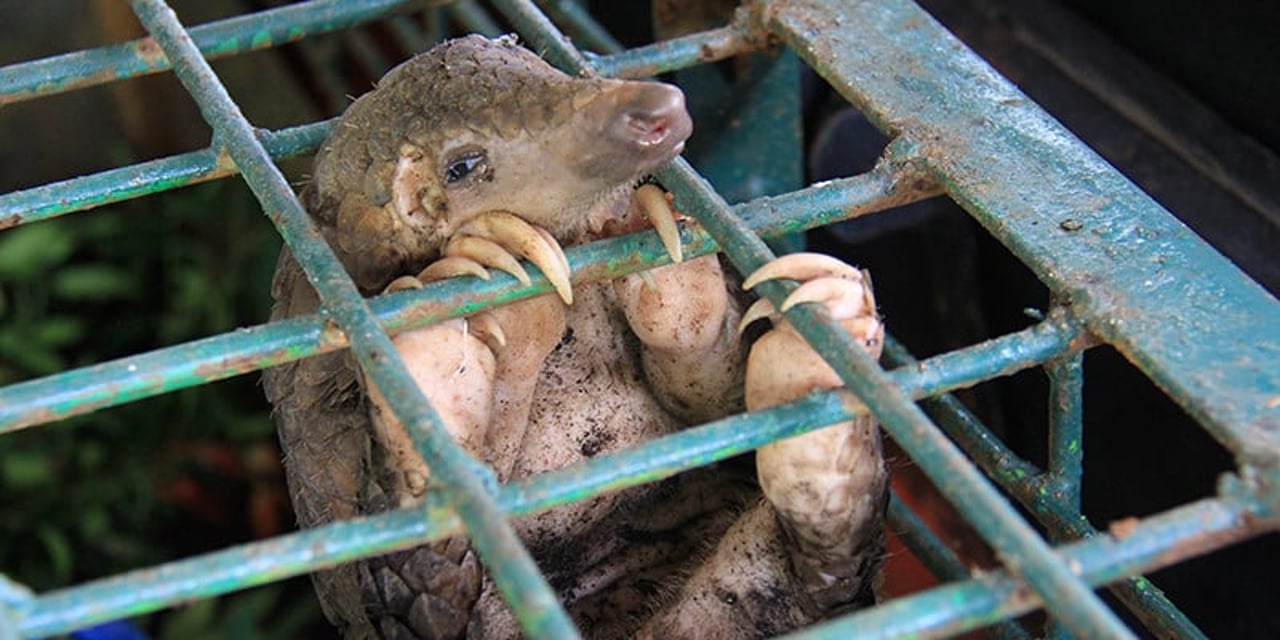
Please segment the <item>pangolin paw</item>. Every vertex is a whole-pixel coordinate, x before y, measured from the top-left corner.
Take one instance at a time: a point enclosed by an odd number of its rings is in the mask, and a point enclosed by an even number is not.
[[[858,554],[858,544],[878,524],[885,487],[885,473],[877,429],[870,417],[864,416],[761,447],[757,452],[757,470],[762,489],[806,559],[822,567],[820,572],[839,576],[857,569],[851,563]],[[799,304],[823,304],[837,324],[875,356],[879,356],[884,332],[878,316],[867,274],[829,256],[801,252],[777,259],[749,276],[743,286],[749,289],[766,280],[789,278],[802,283],[782,304],[783,312]],[[775,326],[756,341],[749,355],[745,388],[747,409],[755,410],[793,401],[815,390],[840,388],[843,384],[834,371],[768,303],[762,300],[749,309],[739,327],[763,317],[771,317]]]
[[[440,259],[432,263],[415,276],[404,276],[395,280],[388,286],[388,290],[419,287],[424,283],[460,276],[473,276],[488,280],[489,273],[486,267],[505,271],[527,286],[531,281],[529,275],[516,257],[526,259],[543,271],[561,299],[567,304],[571,304],[573,300],[569,268],[566,257],[558,241],[546,229],[530,224],[514,214],[504,211],[490,211],[481,214],[463,224],[447,244]]]
[[[828,255],[813,253],[796,253],[783,256],[768,263],[748,276],[743,283],[743,289],[750,289],[765,281],[787,278],[798,281],[802,284],[785,299],[780,310],[776,310],[771,302],[763,298],[756,301],[744,314],[739,324],[740,332],[756,320],[767,317],[778,326],[781,314],[800,304],[813,303],[824,305],[831,316],[870,350],[878,353],[883,330],[875,310],[875,302],[869,274]]]

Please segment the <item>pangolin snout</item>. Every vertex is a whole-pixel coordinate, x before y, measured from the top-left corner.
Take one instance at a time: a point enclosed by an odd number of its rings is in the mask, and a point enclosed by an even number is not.
[[[642,153],[667,160],[679,154],[692,130],[692,122],[686,109],[684,95],[679,89],[671,85],[649,82],[628,83],[626,89],[629,94],[620,103],[621,110],[609,131],[610,135],[620,142],[637,147]]]

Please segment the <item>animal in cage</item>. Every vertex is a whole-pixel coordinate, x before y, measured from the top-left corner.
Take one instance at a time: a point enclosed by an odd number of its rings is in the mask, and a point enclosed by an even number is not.
[[[528,280],[519,256],[545,273],[558,295],[545,295],[396,335],[392,342],[460,447],[490,467],[501,482],[554,470],[731,413],[779,404],[819,389],[841,386],[835,375],[766,301],[746,306],[742,286],[780,277],[803,282],[786,304],[819,303],[871,352],[878,353],[882,332],[869,285],[861,272],[834,259],[809,253],[783,257],[741,282],[712,255],[683,261],[674,214],[664,193],[644,178],[680,153],[692,128],[680,90],[662,83],[569,77],[509,39],[467,37],[447,42],[397,67],[346,112],[316,158],[313,179],[301,192],[302,201],[358,286],[368,295],[450,277],[488,277],[494,269]],[[731,460],[646,486],[623,490],[516,520],[514,525],[576,623],[588,637],[765,637],[870,603],[881,556],[886,479],[877,426],[867,417],[765,446],[751,459]],[[276,367],[265,373],[265,389],[275,408],[295,510],[304,527],[419,503],[432,487],[431,470],[417,454],[403,426],[345,353],[333,353]],[[317,573],[314,583],[326,614],[348,637],[517,637],[520,629],[464,537],[456,537]],[[674,264],[609,282],[571,285],[562,247],[650,227],[659,230]],[[315,312],[320,302],[286,249],[273,279],[274,319]],[[775,324],[752,342],[739,328],[766,317]]]

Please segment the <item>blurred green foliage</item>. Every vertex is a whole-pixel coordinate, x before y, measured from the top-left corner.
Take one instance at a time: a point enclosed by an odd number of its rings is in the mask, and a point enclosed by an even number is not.
[[[273,426],[255,373],[5,435],[0,457],[0,573],[40,591],[179,558],[292,529]],[[241,180],[223,180],[0,232],[0,386],[264,322],[269,313],[269,282],[280,240]],[[161,613],[140,622],[154,638],[295,638],[318,613],[305,578]]]

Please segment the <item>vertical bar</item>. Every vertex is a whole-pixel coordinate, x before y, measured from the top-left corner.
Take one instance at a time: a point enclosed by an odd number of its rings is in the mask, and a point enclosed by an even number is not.
[[[950,547],[935,535],[924,521],[891,491],[887,515],[887,521],[899,538],[934,576],[948,582],[956,582],[972,578],[969,569]],[[1002,620],[993,624],[991,628],[994,637],[1000,640],[1030,640],[1030,634],[1014,620]]]
[[[1072,623],[1072,629],[1088,637],[1134,638],[1112,611],[1054,555],[1053,551],[950,440],[938,430],[900,388],[892,383],[875,361],[845,333],[835,330],[826,311],[816,311],[809,305],[798,305],[786,313],[787,319],[839,374],[843,383],[861,399],[899,443],[964,514],[976,514],[971,521],[1007,565],[1017,571],[1043,598],[1050,610]],[[765,243],[731,212],[727,202],[680,157],[656,174],[681,199],[687,210],[717,241],[740,272],[750,273],[775,257]],[[575,73],[591,73],[591,65],[528,0],[495,0],[529,37],[556,64]],[[794,285],[768,281],[759,286],[777,308]]]
[[[607,30],[594,19],[579,0],[543,0],[540,4],[557,21],[565,25],[566,30],[580,41],[579,48],[589,49],[598,54],[611,54],[623,51],[625,47]]]
[[[471,536],[474,547],[528,635],[535,638],[575,638],[579,635],[562,606],[473,469],[474,462],[451,440],[438,415],[412,380],[387,336],[378,325],[370,309],[312,223],[278,168],[274,165],[253,130],[164,0],[129,0],[136,14],[169,58],[178,77],[197,102],[206,121],[213,127],[215,134],[294,251],[295,257],[309,274],[331,318],[346,332],[360,366],[384,395],[395,414],[403,419],[414,443],[439,479]]]
[[[1077,512],[1081,512],[1081,486],[1083,471],[1083,409],[1082,402],[1083,380],[1083,351],[1048,361],[1044,367],[1049,379],[1049,450],[1048,455],[1049,473],[1055,489],[1059,494],[1059,502]]]
[[[1083,454],[1082,392],[1083,388],[1083,351],[1051,360],[1045,364],[1044,369],[1049,379],[1049,416],[1048,481],[1059,503],[1075,512],[1081,512],[1081,490]],[[1074,637],[1056,616],[1050,616],[1046,624],[1046,640],[1070,640]],[[1060,543],[1070,536],[1065,532],[1050,530],[1050,536]]]
[[[1134,638],[1132,634],[1106,605],[1062,563],[1052,550],[951,441],[940,432],[867,353],[846,334],[833,328],[824,309],[821,313],[805,305],[798,305],[786,313],[786,318],[840,375],[841,381],[861,399],[895,439],[995,550],[1004,563],[1028,582],[1053,613],[1071,622],[1073,629],[1087,638]],[[774,258],[767,246],[732,215],[727,204],[680,158],[671,166],[659,172],[659,178],[681,198],[687,209],[717,241],[737,268],[747,274]],[[760,285],[766,295],[778,309],[790,289],[777,282]]]

